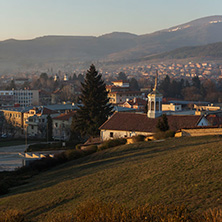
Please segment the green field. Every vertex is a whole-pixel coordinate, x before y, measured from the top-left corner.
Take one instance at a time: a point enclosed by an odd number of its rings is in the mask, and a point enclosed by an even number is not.
[[[159,142],[141,142],[131,145],[125,145],[98,152],[80,159],[69,162],[37,175],[27,180],[27,184],[11,189],[10,193],[0,198],[0,210],[5,209],[16,209],[21,210],[32,220],[44,220],[58,213],[72,211],[77,206],[83,202],[89,200],[97,200],[105,202],[114,201],[128,207],[133,207],[148,203],[152,205],[157,204],[172,205],[185,205],[194,212],[202,212],[210,208],[218,207],[222,207],[222,138],[217,136],[212,137],[180,138],[174,138]]]

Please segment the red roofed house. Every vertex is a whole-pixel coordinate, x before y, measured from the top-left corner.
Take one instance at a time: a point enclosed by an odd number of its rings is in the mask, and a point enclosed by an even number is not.
[[[142,98],[142,92],[138,91],[130,91],[129,84],[128,82],[121,80],[117,81],[112,81],[113,85],[107,85],[106,88],[107,92],[108,90],[108,95],[110,103],[116,104],[123,103],[128,99],[134,99],[135,97],[140,98]]]
[[[24,128],[29,136],[45,137],[46,129],[47,119],[48,115],[50,115],[52,118],[59,115],[59,114],[57,111],[51,110],[43,106],[39,107],[35,107],[24,113],[23,124]]]
[[[129,137],[137,135],[151,135],[155,132],[157,123],[159,118],[161,118],[162,114],[162,94],[159,93],[157,89],[157,78],[156,78],[154,90],[148,96],[148,114],[130,113],[125,113],[117,112],[112,115],[100,128],[100,132],[101,140],[105,140],[122,137]],[[191,128],[199,126],[209,126],[211,125],[208,121],[204,116],[183,116],[179,115],[179,116],[172,115],[167,117],[168,118],[168,122],[170,129],[176,131],[182,128]]]
[[[123,103],[118,105],[120,106],[128,108],[132,108],[137,110],[140,111],[144,111],[147,101],[143,99],[139,98],[138,98],[134,97],[136,98],[130,100],[128,99]]]
[[[74,116],[75,112],[76,111],[71,111],[71,112],[64,114],[62,114],[58,116],[53,118],[53,138],[56,140],[65,140],[65,141],[69,140],[70,136],[70,128],[72,121],[72,117]]]

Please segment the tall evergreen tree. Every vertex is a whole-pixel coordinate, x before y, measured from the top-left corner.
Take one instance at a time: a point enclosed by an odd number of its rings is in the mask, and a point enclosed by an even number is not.
[[[89,70],[87,70],[86,76],[84,82],[80,84],[82,85],[80,98],[82,102],[82,106],[79,106],[79,110],[77,112],[75,123],[75,129],[81,133],[81,135],[92,136],[99,136],[99,128],[108,118],[112,113],[112,107],[107,96],[106,86],[104,82],[101,78],[101,74],[99,74],[94,65],[91,65]]]

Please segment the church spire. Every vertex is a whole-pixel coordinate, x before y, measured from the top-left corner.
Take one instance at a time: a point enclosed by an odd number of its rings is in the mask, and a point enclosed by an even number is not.
[[[153,90],[154,91],[158,90],[157,89],[158,81],[158,71],[156,70],[155,84]]]
[[[148,94],[148,111],[147,116],[150,118],[154,118],[158,117],[162,115],[162,99],[163,95],[162,94],[158,92],[157,88],[158,84],[158,71],[156,70],[155,84],[152,92]]]

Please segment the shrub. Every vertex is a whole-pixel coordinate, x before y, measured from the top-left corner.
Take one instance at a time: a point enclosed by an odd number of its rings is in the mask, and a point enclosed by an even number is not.
[[[9,190],[9,186],[7,182],[3,181],[1,181],[0,184],[0,195],[2,195],[7,194]]]
[[[117,138],[119,139],[108,140],[104,142],[100,145],[98,147],[99,150],[102,150],[117,146],[126,144],[127,140],[124,138]]]
[[[71,148],[69,149],[75,148],[75,146],[80,142],[76,140],[71,140],[73,141],[67,141],[65,142],[66,146],[66,148]]]
[[[64,153],[65,156],[68,161],[76,159],[84,156],[84,152],[81,150],[73,149],[69,149],[71,150],[66,150]]]
[[[138,135],[133,137],[132,136],[133,142],[141,142],[145,140],[145,136],[143,135]]]
[[[32,170],[43,171],[57,165],[58,163],[56,159],[54,158],[52,158],[48,156],[48,157],[43,158],[38,160],[36,160],[30,163],[30,165],[28,167],[32,169]]]
[[[25,219],[25,215],[21,212],[17,210],[6,210],[8,211],[4,211],[0,212],[0,221],[3,222],[23,222],[27,221]]]
[[[77,149],[81,149],[81,146],[83,146],[83,144],[77,144],[75,148]]]
[[[81,150],[87,155],[91,154],[95,152],[96,152],[98,148],[97,145],[90,145],[85,147]]]
[[[26,151],[27,152],[39,151],[43,150],[58,149],[62,148],[62,142],[55,142],[51,143],[45,143],[33,144],[29,145],[29,146]]]
[[[174,137],[175,133],[174,131],[170,130],[164,132],[162,131],[160,131],[154,134],[154,138],[157,139],[163,139],[171,137]]]
[[[67,156],[66,158],[65,152],[60,152],[62,153],[58,153],[54,155],[54,157],[60,165],[61,162],[62,163],[66,162],[67,160]]]

